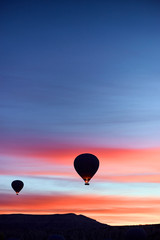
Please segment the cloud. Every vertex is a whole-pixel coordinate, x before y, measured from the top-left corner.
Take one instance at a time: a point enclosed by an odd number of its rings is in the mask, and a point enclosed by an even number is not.
[[[51,195],[27,195],[21,194],[17,196],[13,194],[3,194],[1,198],[0,203],[1,214],[12,213],[18,213],[43,214],[67,213],[69,212],[79,214],[83,214],[89,217],[97,218],[102,221],[105,217],[107,224],[107,220],[109,216],[109,221],[114,221],[117,217],[117,222],[121,223],[120,216],[122,221],[124,217],[131,221],[131,218],[134,223],[139,223],[139,217],[141,217],[144,223],[146,216],[150,216],[150,223],[155,215],[160,214],[160,203],[158,198],[152,198],[154,197],[146,198],[131,197],[113,196],[87,195],[81,196],[76,195],[58,194],[56,192]],[[137,218],[132,219],[133,216],[137,216]]]
[[[73,163],[76,156],[82,153],[88,152],[94,154],[98,157],[100,161],[100,165],[99,169],[96,174],[96,180],[102,182],[118,182],[122,183],[131,182],[135,182],[160,183],[160,177],[159,175],[160,171],[160,161],[159,163],[160,150],[159,148],[151,149],[121,149],[82,147],[77,147],[69,145],[67,147],[62,144],[56,144],[51,147],[51,143],[49,146],[45,145],[25,146],[19,143],[14,149],[9,145],[8,150],[6,149],[0,157],[1,169],[0,171],[1,175],[14,175],[43,176],[47,175],[58,176],[62,176],[68,178],[72,178],[78,176],[74,169]]]
[[[145,173],[147,174],[138,174],[134,173],[136,174],[124,175],[120,175],[104,176],[99,176],[96,180],[100,182],[106,182],[123,183],[160,183],[160,175],[158,173],[154,174],[154,173],[152,174],[148,173],[150,174]]]

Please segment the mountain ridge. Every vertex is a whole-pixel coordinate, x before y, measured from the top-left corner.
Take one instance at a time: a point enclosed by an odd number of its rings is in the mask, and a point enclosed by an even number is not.
[[[53,234],[59,234],[64,236],[65,240],[124,240],[126,232],[131,228],[135,228],[139,227],[145,230],[148,236],[147,240],[155,240],[160,239],[160,224],[141,225],[127,226],[112,226],[99,222],[82,214],[78,215],[74,213],[58,214],[45,214],[47,215],[39,214],[31,214],[13,213],[11,214],[0,214],[0,237],[3,232],[5,239],[10,237],[14,237],[20,240],[48,240],[48,237]]]

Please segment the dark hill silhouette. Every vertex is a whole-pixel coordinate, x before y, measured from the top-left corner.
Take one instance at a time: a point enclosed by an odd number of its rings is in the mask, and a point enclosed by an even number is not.
[[[51,236],[55,234],[63,236],[65,240],[104,240],[108,239],[113,240],[125,240],[126,232],[130,229],[136,228],[137,226],[108,226],[110,225],[100,223],[92,219],[82,215],[78,215],[69,213],[71,214],[38,215],[18,214],[6,214],[0,215],[0,240],[2,239],[6,240],[10,238],[16,238],[20,240],[47,240]],[[140,228],[144,229],[147,235],[147,240],[160,240],[160,225],[158,224],[156,225],[143,225],[138,226]]]
[[[65,214],[43,215],[39,215],[17,214],[11,214],[7,215],[3,214],[5,215],[0,215],[0,232],[4,233],[7,238],[11,236],[19,238],[23,240],[39,240],[43,239],[43,240],[47,239],[49,235],[56,233],[59,234],[63,234],[66,240],[78,239],[85,240],[94,239],[94,235],[95,237],[100,231],[102,236],[109,227],[108,225],[100,223],[95,220],[86,217],[82,215],[70,214]]]
[[[107,227],[108,225],[97,222],[97,221],[87,217],[83,215],[79,215],[73,214],[69,213],[71,214],[64,214],[44,215],[38,215],[22,214],[18,214],[0,215],[0,225],[3,229],[7,229],[12,227],[13,228],[28,228],[32,229],[37,228],[49,228],[61,230],[77,228],[89,229]]]

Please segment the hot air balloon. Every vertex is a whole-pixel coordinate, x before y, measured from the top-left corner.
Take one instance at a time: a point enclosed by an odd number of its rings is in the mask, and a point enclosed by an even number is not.
[[[85,182],[85,185],[89,185],[89,182],[90,180],[94,175],[97,171],[99,167],[99,162],[98,158],[94,155],[89,153],[84,153],[77,156],[74,161],[74,167],[77,172],[82,178]]]
[[[134,228],[134,227],[130,229],[129,229],[126,234],[126,238],[124,239],[129,240],[136,240],[134,239],[139,240],[145,240],[147,239],[147,235],[144,229],[137,227]]]
[[[13,189],[16,193],[18,196],[18,194],[22,189],[24,185],[24,183],[20,180],[14,180],[11,184],[11,185]]]

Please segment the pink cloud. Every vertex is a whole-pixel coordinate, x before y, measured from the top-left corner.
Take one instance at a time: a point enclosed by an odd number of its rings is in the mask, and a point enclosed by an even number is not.
[[[143,174],[136,174],[132,175],[134,174],[128,175],[118,175],[106,176],[102,175],[104,176],[98,176],[100,177],[96,178],[96,181],[103,182],[101,181],[106,182],[123,183],[160,183],[160,175],[156,173],[157,174],[145,174],[141,173]]]
[[[10,143],[7,147],[4,143],[3,153],[2,157],[7,156],[14,157],[14,161],[9,160],[5,160],[6,163],[0,171],[0,175],[35,175],[37,176],[42,175],[63,176],[68,178],[77,176],[74,170],[73,163],[76,156],[82,153],[88,152],[94,154],[99,158],[100,162],[100,166],[98,171],[96,174],[96,181],[124,182],[147,182],[160,183],[160,163],[159,159],[160,153],[160,148],[150,149],[115,149],[84,147],[76,147],[75,145],[54,143],[45,144],[44,146],[40,144],[25,146],[20,144],[18,145],[14,145],[15,149]]]

